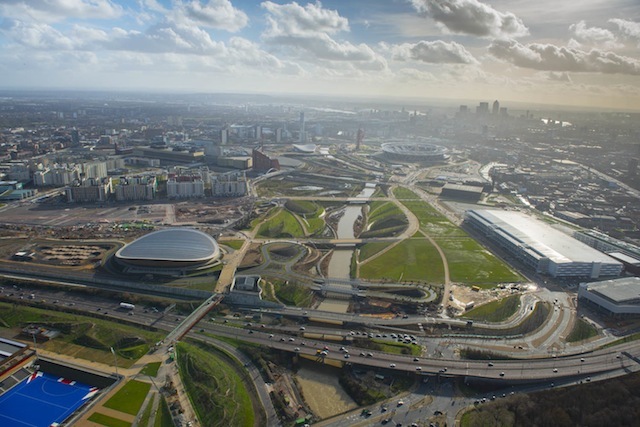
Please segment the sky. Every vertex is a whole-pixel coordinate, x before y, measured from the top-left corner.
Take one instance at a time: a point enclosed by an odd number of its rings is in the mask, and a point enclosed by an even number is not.
[[[360,98],[402,98],[486,101],[516,102],[593,107],[622,110],[640,110],[640,0],[330,0],[311,2],[227,0],[0,0],[0,89],[68,89],[154,91],[215,93],[308,94]]]

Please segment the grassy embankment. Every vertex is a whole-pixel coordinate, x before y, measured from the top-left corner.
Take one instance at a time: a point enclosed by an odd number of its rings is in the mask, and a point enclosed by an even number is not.
[[[41,348],[54,352],[110,365],[114,360],[110,350],[112,347],[116,351],[118,367],[129,367],[150,349],[150,345],[162,339],[163,333],[153,332],[132,326],[122,324],[103,319],[31,307],[0,303],[0,327],[14,328],[35,324],[62,332],[59,336],[45,343],[41,344]]]
[[[180,342],[176,346],[181,375],[187,391],[193,403],[202,425],[211,427],[222,426],[252,427],[256,416],[248,389],[237,370],[227,358],[207,347]]]

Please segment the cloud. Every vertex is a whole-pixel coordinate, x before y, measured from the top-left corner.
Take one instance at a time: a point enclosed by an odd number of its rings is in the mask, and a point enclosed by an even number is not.
[[[110,0],[2,0],[0,3],[0,14],[5,16],[23,20],[33,20],[39,22],[55,22],[61,20],[72,18],[87,19],[110,19],[120,17],[123,13],[123,8]]]
[[[616,36],[609,30],[598,27],[587,27],[586,22],[583,20],[576,24],[572,24],[569,29],[574,35],[578,41],[586,43],[590,45],[598,45],[604,48],[609,49],[621,47],[620,43],[617,43]]]
[[[496,40],[489,47],[489,52],[498,58],[504,60],[520,67],[540,70],[574,72],[593,72],[607,74],[617,74],[640,75],[640,62],[635,59],[596,49],[585,51],[572,48],[560,47],[549,44],[541,44],[535,43],[524,45],[514,41],[504,41]]]
[[[564,72],[548,72],[545,76],[547,80],[552,81],[558,82],[571,83],[572,81],[568,73]]]
[[[225,30],[231,32],[236,32],[242,29],[248,24],[249,20],[248,16],[242,11],[234,7],[229,0],[210,0],[203,5],[199,0],[194,0],[184,3],[178,3],[176,10],[178,20],[185,18],[198,25],[212,28]]]
[[[5,35],[12,38],[18,42],[23,46],[38,50],[69,50],[76,47],[76,43],[68,37],[47,24],[31,23],[27,23],[16,20],[8,19],[4,21],[0,27],[0,32]]]
[[[520,18],[510,12],[501,12],[494,9],[490,6],[476,0],[411,0],[412,5],[419,13],[432,18],[444,29],[451,33],[465,34],[491,38],[513,38],[528,35],[529,31]]]
[[[320,3],[310,3],[303,7],[296,2],[280,5],[267,1],[260,4],[267,12],[267,27],[262,36],[263,40],[275,49],[284,50],[298,59],[314,63],[325,61],[348,61],[353,62],[354,67],[365,70],[384,70],[387,66],[386,61],[365,43],[355,44],[348,41],[338,41],[331,36],[339,32],[350,30],[348,20],[339,15],[337,11],[324,9]]]
[[[294,2],[288,4],[280,5],[274,3],[270,1],[265,1],[261,5],[269,14],[267,17],[269,28],[266,33],[266,37],[275,37],[283,35],[292,36],[310,36],[324,33],[331,34],[342,31],[349,31],[348,19],[340,16],[336,10],[332,10],[324,9],[320,3],[310,3],[303,7]]]
[[[428,63],[442,63],[465,64],[474,64],[478,62],[462,45],[455,42],[446,42],[438,40],[433,42],[425,41],[421,41],[414,44],[408,43],[392,46],[393,58],[401,61],[416,60]]]
[[[640,22],[629,21],[622,19],[610,19],[608,22],[615,24],[618,28],[618,29],[625,37],[636,40],[636,41],[640,41]]]

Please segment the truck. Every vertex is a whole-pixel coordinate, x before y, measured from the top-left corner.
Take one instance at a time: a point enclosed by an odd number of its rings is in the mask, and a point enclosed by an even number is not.
[[[119,306],[122,309],[129,310],[133,310],[135,307],[135,305],[130,303],[122,302],[121,302]]]

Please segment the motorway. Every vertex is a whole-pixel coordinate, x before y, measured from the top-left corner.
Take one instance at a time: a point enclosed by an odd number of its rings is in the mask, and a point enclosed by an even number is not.
[[[495,360],[491,362],[483,361],[446,358],[418,357],[392,354],[372,351],[344,344],[334,344],[307,338],[301,338],[296,335],[265,332],[258,329],[236,327],[207,322],[200,322],[199,327],[210,333],[262,345],[270,348],[297,353],[315,358],[319,362],[328,359],[377,368],[411,372],[421,375],[439,375],[445,377],[461,376],[467,379],[492,380],[499,383],[526,383],[567,378],[587,377],[606,372],[617,372],[621,375],[631,372],[640,371],[640,364],[621,353],[626,352],[634,356],[640,356],[640,342],[636,341],[609,348],[578,355],[520,360]],[[318,356],[317,351],[328,348],[327,356]],[[350,356],[345,359],[345,352],[340,350],[342,346]]]

